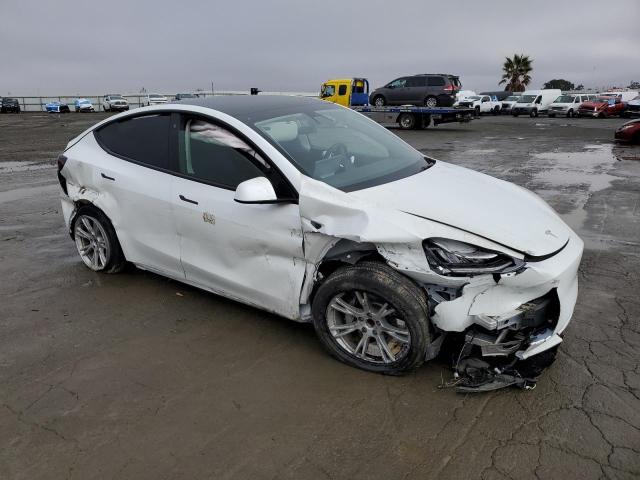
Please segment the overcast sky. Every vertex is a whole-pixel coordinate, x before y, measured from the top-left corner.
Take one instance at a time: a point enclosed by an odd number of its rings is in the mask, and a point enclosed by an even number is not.
[[[302,0],[191,0],[186,2],[162,0],[106,0],[0,0],[0,94],[29,95],[91,95],[106,92],[137,93],[141,88],[166,93],[214,88],[221,90],[245,90],[253,86],[272,91],[317,91],[324,80],[337,77],[366,76],[375,88],[401,75],[420,73],[452,73],[460,76],[465,89],[485,90],[497,89],[504,57],[518,52],[530,55],[534,61],[532,89],[550,79],[563,78],[588,87],[627,86],[631,80],[640,80],[640,0],[592,1],[515,1],[335,0],[310,1]]]

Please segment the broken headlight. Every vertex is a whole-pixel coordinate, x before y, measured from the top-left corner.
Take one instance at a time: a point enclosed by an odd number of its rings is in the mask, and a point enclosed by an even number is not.
[[[518,270],[524,266],[524,261],[499,252],[486,249],[470,244],[454,240],[438,238],[424,240],[423,245],[430,267],[436,272],[442,275],[455,276],[469,276],[481,274],[500,274],[513,272]]]

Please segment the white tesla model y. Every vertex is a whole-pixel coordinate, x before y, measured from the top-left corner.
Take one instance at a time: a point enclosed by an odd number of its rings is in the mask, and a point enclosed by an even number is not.
[[[527,387],[552,360],[577,299],[577,274],[584,243],[543,200],[519,186],[424,156],[389,131],[353,110],[311,98],[276,96],[228,96],[137,109],[108,118],[72,140],[58,160],[64,218],[84,265],[98,272],[118,272],[125,262],[295,320],[313,323],[321,343],[340,361],[371,371],[398,375],[436,356],[444,343],[453,345],[459,390],[480,391],[511,385]]]

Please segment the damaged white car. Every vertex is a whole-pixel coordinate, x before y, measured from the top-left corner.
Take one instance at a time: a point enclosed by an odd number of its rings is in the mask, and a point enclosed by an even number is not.
[[[325,349],[341,361],[366,370],[390,374],[403,373],[436,356],[445,343],[453,352],[457,389],[477,392],[511,385],[528,387],[553,360],[562,333],[571,319],[577,296],[577,274],[584,243],[543,200],[519,186],[424,156],[389,131],[352,110],[309,97],[228,96],[153,107],[111,117],[73,139],[58,160],[64,218],[84,264],[95,271],[116,272],[128,263],[298,321],[312,322]]]

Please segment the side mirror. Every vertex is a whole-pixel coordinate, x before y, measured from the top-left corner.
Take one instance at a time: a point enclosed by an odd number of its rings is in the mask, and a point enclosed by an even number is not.
[[[244,181],[238,185],[235,191],[234,200],[237,202],[247,204],[260,204],[277,203],[278,201],[275,191],[270,181],[265,177],[257,177]]]

